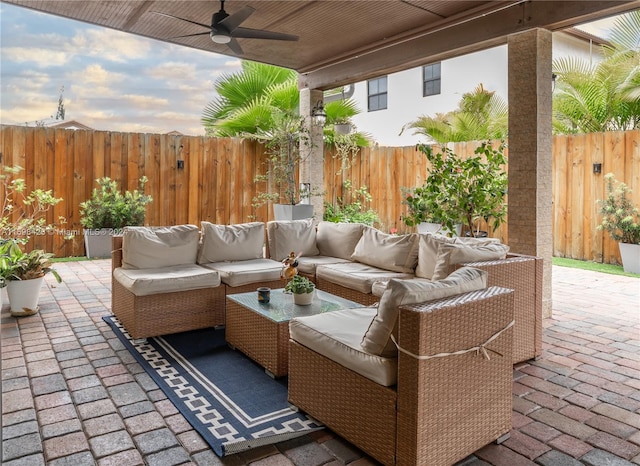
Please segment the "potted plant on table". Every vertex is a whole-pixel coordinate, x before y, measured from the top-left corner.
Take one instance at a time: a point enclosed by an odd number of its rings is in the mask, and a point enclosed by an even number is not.
[[[151,196],[144,193],[144,189],[148,179],[143,176],[139,181],[139,188],[133,191],[127,191],[123,194],[118,187],[118,183],[108,177],[97,179],[98,188],[94,188],[91,198],[80,204],[80,222],[84,228],[85,249],[87,257],[92,258],[111,257],[111,238],[114,234],[118,234],[124,226],[136,226],[143,225],[146,212],[146,206],[153,200]]]
[[[51,259],[55,256],[40,249],[34,249],[28,252],[23,251],[18,240],[13,239],[4,241],[0,247],[0,264],[2,280],[6,281],[12,316],[26,316],[35,314],[38,310],[39,293],[46,274],[51,272],[59,284],[62,280],[60,276],[52,267]]]
[[[313,299],[315,285],[312,281],[305,277],[300,275],[294,275],[285,287],[285,291],[293,293],[294,303],[298,305],[310,305]]]
[[[494,230],[504,222],[507,212],[507,205],[505,201],[508,181],[505,166],[507,160],[504,154],[506,146],[502,142],[496,149],[488,142],[482,142],[471,157],[463,158],[444,145],[437,153],[430,145],[420,144],[417,148],[425,154],[430,163],[429,174],[422,187],[416,189],[404,199],[409,208],[410,215],[404,218],[406,224],[412,226],[424,219],[436,219],[446,231],[456,231],[457,223],[466,226],[471,236],[483,236],[479,228],[483,220],[490,229]]]
[[[640,216],[639,209],[633,205],[631,200],[628,196],[631,192],[625,183],[617,182],[613,173],[605,175],[607,198],[597,201],[600,207],[599,212],[603,217],[601,223],[596,229],[606,231],[614,241],[618,241],[624,272],[640,273]]]

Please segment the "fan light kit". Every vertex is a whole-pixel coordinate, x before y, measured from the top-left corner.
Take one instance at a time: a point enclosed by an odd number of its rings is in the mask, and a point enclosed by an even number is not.
[[[240,27],[240,25],[253,14],[256,10],[248,5],[242,8],[237,12],[230,15],[224,10],[225,0],[220,0],[221,6],[220,10],[212,15],[211,25],[201,23],[169,14],[155,11],[154,13],[171,18],[176,19],[209,29],[209,32],[202,32],[173,37],[173,39],[186,38],[205,35],[209,35],[212,41],[217,44],[226,44],[229,49],[237,55],[243,55],[243,50],[236,39],[258,39],[292,41],[297,41],[300,37],[293,35],[270,31]]]

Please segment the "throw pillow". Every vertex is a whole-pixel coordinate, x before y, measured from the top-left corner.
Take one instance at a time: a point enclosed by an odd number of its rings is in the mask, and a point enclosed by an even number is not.
[[[156,227],[126,226],[123,231],[123,268],[132,269],[146,269],[188,264],[195,264],[198,250],[199,234],[197,226],[193,225],[178,225],[169,227]]]
[[[455,268],[457,264],[485,261],[494,260],[501,260],[506,258],[509,247],[501,243],[481,243],[474,245],[453,243],[452,245],[447,243],[439,245],[437,261],[432,280],[439,280],[449,275]]]
[[[366,225],[358,223],[338,223],[323,221],[318,224],[317,233],[317,245],[320,255],[350,260],[356,246],[362,235],[363,230]]]
[[[260,222],[253,222],[241,224],[225,225],[214,224],[202,221],[202,242],[198,256],[198,264],[214,262],[233,261],[259,259],[264,257],[263,251],[265,235],[264,223]]]
[[[418,256],[418,249],[417,234],[401,235],[393,235],[384,233],[372,227],[366,227],[363,232],[362,236],[357,244],[351,257],[352,260],[383,269],[404,273],[413,273],[417,264]]]
[[[415,273],[417,277],[421,278],[432,279],[437,260],[439,245],[445,243],[454,243],[457,239],[447,237],[443,235],[428,233],[425,234],[420,234],[418,242],[418,262]]]
[[[288,256],[290,252],[300,253],[304,256],[315,256],[320,253],[316,245],[316,229],[311,218],[302,220],[286,221],[271,221],[267,223],[267,234],[270,258],[274,260],[281,261]]]
[[[386,357],[394,357],[397,353],[396,348],[390,337],[397,324],[398,314],[398,307],[404,305],[424,302],[487,288],[487,271],[468,267],[464,267],[455,271],[446,279],[438,281],[430,281],[418,279],[391,279],[379,303],[376,316],[374,317],[361,342],[362,348],[369,353]]]

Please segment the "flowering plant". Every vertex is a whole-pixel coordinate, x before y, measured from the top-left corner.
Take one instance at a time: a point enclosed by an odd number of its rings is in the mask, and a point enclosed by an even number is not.
[[[613,240],[624,243],[635,244],[640,244],[640,218],[639,209],[633,205],[628,195],[632,192],[625,183],[619,182],[615,185],[616,182],[614,174],[610,173],[605,175],[607,196],[604,200],[597,201],[600,206],[599,213],[603,215],[601,223],[596,229],[607,232]]]

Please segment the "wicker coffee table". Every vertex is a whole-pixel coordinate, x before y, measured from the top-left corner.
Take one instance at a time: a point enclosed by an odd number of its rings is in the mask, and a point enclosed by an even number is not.
[[[343,309],[364,307],[360,304],[317,289],[312,305],[304,306],[295,305],[291,294],[285,293],[283,289],[271,290],[271,298],[269,303],[263,304],[258,302],[257,292],[251,292],[226,295],[226,340],[230,346],[238,349],[265,368],[266,373],[274,377],[280,377],[288,374],[288,358],[289,320],[294,317],[313,315]]]

